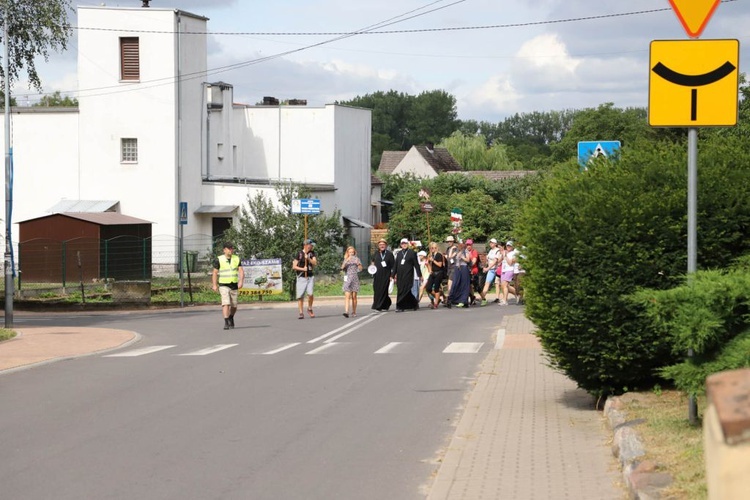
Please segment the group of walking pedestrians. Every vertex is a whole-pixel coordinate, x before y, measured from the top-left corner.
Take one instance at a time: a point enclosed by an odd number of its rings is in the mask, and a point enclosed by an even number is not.
[[[368,271],[373,277],[373,302],[371,308],[378,311],[388,311],[393,304],[390,294],[396,289],[396,313],[419,310],[421,298],[426,294],[433,310],[440,306],[466,308],[475,305],[486,305],[490,286],[495,285],[495,303],[507,306],[509,293],[515,295],[517,304],[523,301],[521,279],[524,272],[519,263],[519,256],[511,240],[501,246],[494,237],[490,241],[486,259],[482,262],[472,239],[461,241],[450,235],[444,240],[447,246],[445,252],[440,251],[438,243],[430,241],[427,251],[415,252],[407,238],[401,238],[397,252],[390,251],[386,239],[380,239],[370,261]],[[213,290],[220,293],[225,330],[234,328],[234,317],[238,304],[238,289],[242,287],[244,279],[243,269],[231,243],[227,242],[223,247],[223,254],[214,259],[212,280]],[[312,240],[306,239],[301,250],[295,254],[291,268],[296,274],[296,295],[299,319],[305,319],[305,297],[307,297],[307,316],[314,318],[314,283],[315,269],[318,263]],[[340,269],[343,273],[343,289],[345,300],[343,317],[357,317],[358,296],[360,285],[359,273],[363,270],[363,263],[352,245],[345,250]]]
[[[461,241],[450,235],[445,240],[447,247],[444,253],[440,253],[437,242],[430,242],[427,252],[421,251],[417,255],[406,238],[400,240],[400,249],[394,253],[388,250],[386,239],[378,240],[378,248],[372,257],[370,268],[374,274],[373,284],[374,294],[372,309],[385,312],[393,304],[390,295],[394,283],[397,289],[396,312],[419,309],[420,300],[426,294],[430,302],[430,309],[436,309],[441,305],[448,308],[455,306],[461,308],[487,304],[487,294],[494,282],[496,296],[494,303],[507,306],[509,294],[514,294],[517,304],[522,302],[520,280],[524,272],[519,263],[519,257],[511,240],[501,247],[495,238],[490,239],[490,249],[483,263],[472,239]]]

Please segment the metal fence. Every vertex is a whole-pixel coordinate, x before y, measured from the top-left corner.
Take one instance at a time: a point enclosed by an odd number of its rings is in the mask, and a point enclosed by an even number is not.
[[[118,281],[146,281],[172,283],[176,284],[180,277],[180,266],[184,275],[189,272],[194,282],[209,282],[213,260],[216,255],[213,238],[209,235],[200,234],[183,237],[182,253],[178,238],[166,235],[157,235],[150,238],[120,237],[104,240],[89,238],[79,238],[63,241],[47,239],[34,239],[14,244],[15,290],[22,294],[34,296],[47,291],[68,290],[82,287],[109,289],[111,283]],[[368,264],[372,247],[369,241],[349,241],[357,250],[365,268]],[[336,266],[325,279],[321,273],[321,281],[337,280]],[[0,280],[4,291],[4,276],[0,276]]]

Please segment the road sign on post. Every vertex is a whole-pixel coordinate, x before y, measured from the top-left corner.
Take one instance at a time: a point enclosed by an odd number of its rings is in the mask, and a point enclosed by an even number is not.
[[[737,124],[738,110],[738,89],[739,41],[731,40],[656,40],[651,41],[649,83],[649,125],[656,127],[733,126]]]
[[[586,168],[588,163],[595,158],[603,157],[606,158],[610,158],[614,156],[621,147],[620,141],[580,141],[578,144],[578,163],[582,168]]]
[[[321,208],[320,199],[293,199],[291,205],[292,213],[299,214],[320,214]]]
[[[709,20],[718,6],[721,0],[669,0],[671,5],[682,25],[689,37],[698,38],[706,26]]]

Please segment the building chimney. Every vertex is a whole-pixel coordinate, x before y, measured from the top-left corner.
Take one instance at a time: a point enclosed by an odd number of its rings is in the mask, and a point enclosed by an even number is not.
[[[434,152],[434,144],[435,143],[427,141],[429,142],[426,142],[426,148],[432,155]]]
[[[146,8],[150,8],[149,7],[150,0],[142,0],[142,7]]]

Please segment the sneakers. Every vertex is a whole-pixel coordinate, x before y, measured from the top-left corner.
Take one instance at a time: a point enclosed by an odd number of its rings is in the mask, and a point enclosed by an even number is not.
[[[483,299],[480,304],[481,307],[482,305],[482,307],[487,305],[488,301],[485,299]]]
[[[499,303],[499,305],[504,306],[508,305],[506,301],[504,300],[500,300]]]
[[[464,303],[458,303],[455,307],[462,308],[466,307]]]
[[[500,299],[498,298],[496,298],[493,302],[493,303],[498,304],[500,303]]]

